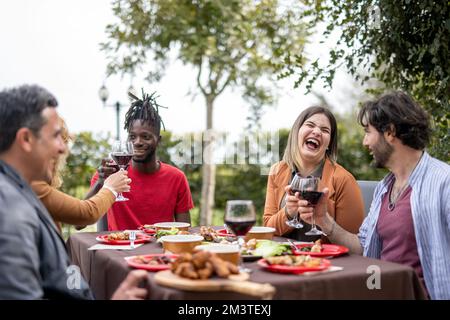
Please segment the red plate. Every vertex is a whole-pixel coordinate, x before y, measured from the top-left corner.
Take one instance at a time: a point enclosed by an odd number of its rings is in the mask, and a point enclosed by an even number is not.
[[[96,237],[96,240],[100,242],[105,244],[116,245],[129,245],[131,244],[130,240],[108,240],[108,234],[104,234],[106,235],[100,235]],[[152,237],[143,234],[137,233],[136,235],[136,239],[134,242],[135,244],[139,244],[151,241]]]
[[[292,266],[284,265],[279,265],[273,264],[271,265],[267,263],[266,259],[262,259],[257,261],[257,263],[264,268],[269,271],[278,273],[282,273],[299,274],[307,272],[322,271],[327,269],[331,266],[331,262],[329,260],[323,259],[322,260],[320,265],[315,267]]]
[[[139,226],[138,229],[139,230],[140,230],[148,234],[152,235],[156,234],[156,230],[152,228],[147,228],[143,226]]]
[[[169,264],[160,264],[152,265],[143,263],[136,261],[137,256],[132,256],[130,257],[125,257],[126,262],[127,260],[128,265],[132,267],[137,269],[141,269],[149,271],[158,271],[171,269]],[[172,260],[178,258],[178,255],[156,254],[150,254],[146,255],[141,255],[141,257],[148,259],[150,259],[154,257],[162,257],[164,256]]]
[[[314,252],[302,251],[298,250],[292,253],[295,255],[309,255],[313,257],[335,257],[349,252],[348,248],[343,246],[332,244],[322,244],[322,251],[320,252]],[[306,247],[311,247],[314,245],[312,244],[299,244],[295,246],[299,249]]]
[[[236,237],[235,234],[231,233],[230,233],[225,229],[219,229],[218,231],[217,229],[217,234],[224,237]]]

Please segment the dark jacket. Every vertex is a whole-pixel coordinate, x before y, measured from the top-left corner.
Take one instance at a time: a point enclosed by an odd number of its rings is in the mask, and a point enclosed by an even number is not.
[[[58,232],[54,223],[46,209],[36,196],[26,181],[12,168],[0,160],[0,299],[93,299],[92,293],[76,267],[71,266],[64,242]]]

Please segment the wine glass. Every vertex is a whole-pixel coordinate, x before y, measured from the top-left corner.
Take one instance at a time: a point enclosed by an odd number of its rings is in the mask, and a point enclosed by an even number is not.
[[[127,168],[128,164],[132,158],[133,154],[133,144],[129,141],[116,141],[113,145],[111,156],[117,165],[119,166],[120,170],[123,170]],[[126,201],[130,199],[124,197],[121,192],[117,195],[116,201]]]
[[[256,222],[256,215],[254,206],[252,200],[231,200],[226,202],[226,209],[224,222],[228,227],[238,238],[239,253],[241,252],[242,246],[244,242],[243,235],[244,237]],[[239,263],[239,268],[241,272],[251,272],[251,269],[243,267],[242,262],[242,256]]]
[[[293,179],[290,186],[291,186],[291,195],[295,195],[296,192],[300,192],[300,186],[301,186],[300,182],[301,178],[300,176],[296,174]],[[304,226],[298,218],[298,213],[297,213],[292,220],[287,220],[286,223],[289,226],[298,229],[303,228]]]
[[[318,191],[318,187],[320,180],[318,177],[308,176],[310,177],[299,179],[299,187],[297,191],[299,192],[302,199],[307,200],[309,205],[314,207],[320,199],[323,193]],[[305,235],[327,235],[324,233],[316,227],[315,223],[314,214],[314,210],[312,216],[312,221],[311,230],[305,233]]]

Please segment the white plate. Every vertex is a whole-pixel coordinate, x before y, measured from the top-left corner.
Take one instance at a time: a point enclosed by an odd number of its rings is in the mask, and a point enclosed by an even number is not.
[[[197,235],[167,235],[169,236],[164,236],[159,239],[162,242],[189,242],[202,241],[205,239],[201,236]]]
[[[152,225],[156,228],[183,228],[190,227],[190,223],[180,222],[162,222],[160,223],[156,223]]]
[[[275,229],[275,228],[270,227],[256,226],[250,229],[249,233],[268,233],[277,231]]]

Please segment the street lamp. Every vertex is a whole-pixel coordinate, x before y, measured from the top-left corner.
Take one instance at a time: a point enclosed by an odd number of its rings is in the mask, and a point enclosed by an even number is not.
[[[120,141],[120,108],[126,106],[127,105],[122,104],[118,101],[111,105],[107,105],[106,102],[107,101],[109,96],[109,92],[106,86],[105,87],[104,83],[98,91],[99,97],[103,103],[104,106],[111,106],[116,108],[116,139]],[[129,91],[133,89],[132,88],[131,85]]]

